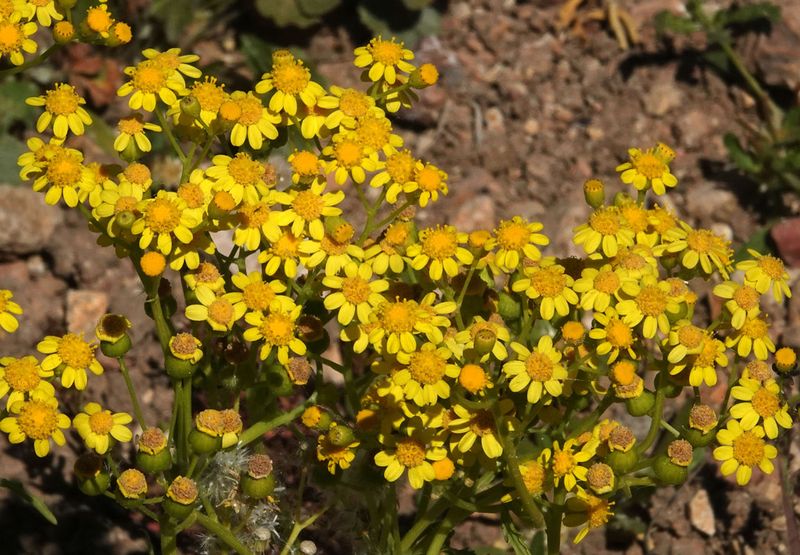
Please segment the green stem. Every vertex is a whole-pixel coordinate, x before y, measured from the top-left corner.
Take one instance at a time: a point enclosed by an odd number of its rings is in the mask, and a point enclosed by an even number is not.
[[[164,515],[160,522],[160,535],[161,555],[179,555],[177,548],[177,533],[174,525],[169,520],[168,516]]]
[[[118,360],[121,372],[127,387],[132,404],[135,418],[138,424],[143,430],[146,429],[145,420],[138,399],[138,397],[131,379],[129,371],[123,357],[119,357]]]
[[[469,512],[459,508],[452,508],[438,526],[434,535],[430,542],[426,551],[426,555],[438,555],[442,552],[442,548],[448,536],[452,531],[455,523],[460,522]]]
[[[653,410],[652,418],[650,428],[647,435],[638,447],[638,449],[640,456],[644,455],[645,451],[653,444],[657,437],[662,419],[665,397],[664,388],[662,387],[657,390],[655,404]]]
[[[252,555],[252,552],[235,537],[229,529],[211,518],[197,511],[196,516],[196,521],[207,530],[213,534],[227,546],[240,555]]]
[[[288,412],[269,420],[258,422],[254,424],[242,432],[240,436],[240,445],[243,446],[259,439],[267,432],[277,427],[287,424],[300,416],[307,406],[315,402],[316,394],[314,392],[305,403],[299,405]]]
[[[542,528],[545,523],[541,510],[537,507],[532,497],[525,484],[519,468],[519,460],[513,442],[509,441],[500,433],[503,445],[503,452],[508,472],[522,504],[532,523],[535,528]]]
[[[400,546],[400,553],[404,554],[410,552],[413,544],[419,537],[442,512],[448,508],[449,502],[443,498],[439,498],[422,517],[418,519],[402,538]]]
[[[183,458],[181,460],[184,465],[188,465],[190,453],[188,446],[188,436],[192,427],[192,386],[191,377],[183,380],[181,395],[181,405],[182,413],[180,416],[183,422],[182,434],[183,438],[186,443],[183,453]]]
[[[331,507],[327,506],[303,521],[295,522],[286,543],[280,553],[280,555],[288,555],[291,551],[292,546],[299,536],[302,531],[303,530],[311,525]]]
[[[173,133],[165,118],[161,109],[158,107],[155,111],[157,118],[173,149],[182,163],[186,163],[186,156]]]
[[[555,494],[554,502],[550,506],[547,512],[547,523],[546,527],[547,547],[547,551],[548,555],[560,555],[561,531],[561,524],[563,512],[563,505],[565,492],[560,491]]]
[[[0,77],[4,77],[9,75],[13,75],[24,71],[28,69],[39,65],[45,61],[57,50],[62,46],[57,43],[48,48],[36,57],[20,65],[0,71]]]
[[[412,205],[412,202],[407,200],[399,207],[390,213],[387,217],[380,221],[376,224],[370,229],[365,228],[365,233],[367,237],[374,230],[383,228],[384,226],[393,221],[404,211],[410,206]]]

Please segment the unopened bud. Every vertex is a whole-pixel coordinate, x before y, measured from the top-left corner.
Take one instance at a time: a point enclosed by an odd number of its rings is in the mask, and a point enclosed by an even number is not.
[[[604,194],[605,192],[603,182],[598,179],[589,179],[584,184],[584,196],[588,205],[595,209],[597,209],[604,204],[605,198]]]

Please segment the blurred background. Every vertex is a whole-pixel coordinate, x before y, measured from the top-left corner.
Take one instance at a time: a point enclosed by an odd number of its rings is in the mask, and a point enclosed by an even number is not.
[[[135,380],[149,411],[167,418],[167,380],[156,366],[160,351],[151,339],[135,274],[110,251],[97,246],[78,213],[46,206],[40,195],[18,181],[16,159],[33,130],[36,112],[23,102],[56,82],[70,82],[86,98],[97,123],[74,143],[92,161],[113,162],[114,124],[127,105],[115,97],[126,67],[140,60],[142,49],[176,47],[199,54],[198,65],[227,84],[227,90],[248,89],[269,66],[272,49],[283,47],[303,58],[323,85],[359,86],[359,71],[352,63],[352,50],[376,35],[401,37],[421,61],[438,65],[441,83],[422,92],[419,105],[394,117],[395,130],[418,157],[429,160],[449,173],[450,196],[417,215],[422,224],[447,221],[466,231],[494,227],[498,220],[515,214],[543,222],[552,242],[549,254],[575,254],[571,230],[589,214],[580,185],[588,178],[602,178],[612,194],[622,189],[614,170],[631,146],[647,148],[664,141],[679,153],[672,167],[680,186],[663,201],[694,226],[709,228],[735,242],[781,255],[791,270],[793,299],[767,307],[781,344],[800,347],[800,109],[800,5],[794,0],[774,0],[770,3],[661,0],[111,0],[112,11],[134,28],[133,43],[112,50],[75,43],[24,74],[0,77],[0,288],[12,289],[25,310],[18,333],[0,337],[0,355],[30,355],[41,336],[69,331],[92,333],[97,320],[106,310],[126,314],[133,322],[136,347],[131,351]],[[708,465],[697,470],[686,486],[618,504],[616,521],[564,553],[666,554],[707,553],[766,554],[788,552],[786,514],[800,514],[800,501],[785,513],[777,474],[755,476],[749,488],[738,488]],[[149,535],[155,531],[108,500],[84,498],[71,481],[76,441],[37,464],[25,464],[31,455],[25,447],[9,446],[0,434],[0,477],[19,480],[47,502],[60,522],[54,528],[20,498],[0,489],[1,554],[149,554]],[[506,553],[505,543],[493,515],[476,515],[457,531],[455,544],[471,554]],[[106,363],[106,374],[90,381],[88,396],[119,410],[130,410],[127,394],[112,365]],[[176,182],[181,168],[165,146],[157,144],[148,159],[157,182]],[[320,553],[347,553],[346,530],[332,530],[317,543]],[[710,315],[720,309],[708,293],[697,304]],[[791,472],[797,473],[800,453],[794,441]],[[194,553],[199,549],[189,533],[182,548]]]

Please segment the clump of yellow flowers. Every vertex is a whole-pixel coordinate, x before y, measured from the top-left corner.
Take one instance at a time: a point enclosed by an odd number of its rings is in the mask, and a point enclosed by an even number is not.
[[[139,273],[175,396],[170,422],[154,422],[140,405],[125,359],[131,344],[127,317],[109,313],[98,324],[95,339],[69,333],[42,339],[38,356],[0,358],[0,394],[9,398],[0,427],[14,444],[30,440],[41,457],[72,427],[87,446],[75,472],[86,493],[105,494],[161,523],[163,552],[174,553],[176,533],[194,523],[208,530],[210,546],[239,553],[263,552],[276,545],[288,554],[304,528],[344,511],[351,514],[352,543],[363,541],[380,553],[439,553],[454,528],[475,511],[500,513],[509,538],[521,521],[546,532],[549,554],[559,553],[562,525],[579,528],[575,542],[611,519],[615,502],[640,487],[680,484],[705,449],[743,486],[754,472],[773,473],[782,431],[792,427],[797,401],[787,402],[796,364],[794,350],[776,347],[761,301],[765,294],[780,302],[790,294],[782,261],[754,251],[735,261],[729,240],[707,229],[695,229],[657,201],[677,180],[670,167],[676,154],[663,142],[646,149],[631,148],[617,172],[633,189],[610,198],[597,178],[583,184],[590,214],[573,234],[585,257],[559,257],[541,252],[550,243],[541,223],[514,216],[493,228],[465,233],[448,224],[419,228],[414,210],[441,201],[451,186],[445,171],[415,156],[393,130],[389,114],[414,104],[419,90],[435,84],[439,73],[396,40],[377,37],[355,51],[355,65],[363,70],[361,89],[316,83],[309,68],[285,49],[273,52],[271,69],[249,90],[232,90],[200,69],[197,55],[147,49],[118,92],[131,110],[119,120],[116,146],[123,166],[92,163],[69,141],[92,123],[74,90],[61,84],[28,102],[45,109],[37,127],[53,136],[31,138],[19,162],[22,174],[49,203],[78,208],[102,245],[112,247]],[[60,410],[59,396],[100,374],[112,358],[129,388],[133,416],[88,401],[71,419]],[[155,183],[146,160],[159,134],[183,164],[179,181]],[[397,483],[405,480],[418,492],[416,521],[403,531],[397,522]],[[710,281],[723,309],[712,321],[695,316],[697,283]],[[301,451],[273,459],[265,434],[283,426],[294,434]],[[0,327],[13,333],[21,310],[3,290],[0,294]],[[280,484],[287,473],[300,474],[298,495],[283,496]],[[303,488],[322,491],[315,514],[304,513]],[[726,392],[722,404],[709,404],[721,374]]]

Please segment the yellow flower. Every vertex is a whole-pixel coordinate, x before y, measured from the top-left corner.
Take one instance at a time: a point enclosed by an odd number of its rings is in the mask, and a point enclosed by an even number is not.
[[[625,300],[617,304],[616,309],[628,325],[636,326],[642,323],[642,333],[645,338],[653,338],[659,330],[662,334],[668,334],[670,326],[668,314],[676,314],[679,310],[679,305],[671,296],[671,287],[665,281],[658,281],[655,277],[647,276],[642,280],[640,289],[634,298]]]
[[[725,303],[725,307],[731,315],[731,324],[735,330],[741,329],[746,320],[757,317],[760,313],[760,294],[755,288],[749,285],[744,285],[731,281],[727,281],[714,287],[713,291],[714,295],[723,299],[728,299]]]
[[[223,332],[230,331],[236,321],[242,318],[246,311],[246,306],[241,302],[243,294],[235,292],[216,295],[210,288],[201,285],[194,291],[200,304],[193,304],[186,307],[185,312],[187,319],[199,322],[206,321],[213,330]]]
[[[236,217],[236,226],[234,230],[233,243],[249,251],[257,250],[262,243],[262,237],[273,243],[281,238],[282,231],[281,227],[288,223],[289,215],[286,211],[272,210],[273,202],[262,201],[252,202],[245,201],[239,205]]]
[[[259,94],[264,94],[273,91],[269,101],[269,109],[276,113],[284,112],[290,116],[297,115],[298,99],[307,106],[312,106],[316,104],[319,98],[325,95],[325,90],[317,83],[311,80],[311,75],[309,69],[305,67],[302,61],[296,59],[292,56],[286,56],[274,61],[270,72],[263,74],[260,81],[255,85],[255,91]]]
[[[355,458],[355,450],[361,443],[354,439],[344,445],[340,445],[334,444],[331,440],[331,435],[339,424],[333,423],[327,433],[322,434],[318,437],[317,448],[317,459],[321,462],[325,462],[329,473],[334,474],[336,473],[337,468],[344,470],[350,467],[351,463]]]
[[[431,343],[425,343],[416,351],[409,353],[401,351],[397,353],[397,361],[406,366],[392,376],[392,382],[401,387],[404,398],[413,401],[417,406],[434,405],[440,398],[445,399],[450,396],[450,385],[445,378],[456,378],[461,370],[455,364],[448,362],[452,354],[446,347],[438,347]]]
[[[191,64],[199,60],[199,56],[195,54],[181,54],[180,48],[172,48],[163,52],[150,48],[143,50],[142,54],[146,59],[151,60],[165,71],[170,78],[185,84],[183,75],[195,79],[199,79],[203,73]]]
[[[588,469],[580,464],[590,460],[595,454],[598,444],[597,439],[591,439],[582,445],[576,453],[577,442],[576,438],[569,438],[561,449],[558,442],[554,442],[552,451],[551,464],[555,485],[558,486],[563,478],[565,490],[572,491],[577,485],[578,481],[586,481]]]
[[[543,224],[536,222],[530,222],[519,216],[515,216],[510,220],[501,220],[499,225],[493,231],[492,237],[485,245],[486,250],[497,249],[493,262],[501,271],[509,274],[516,270],[522,261],[526,259],[537,261],[541,259],[541,253],[537,246],[544,246],[549,244],[549,239],[545,234],[537,233],[543,229]]]
[[[743,486],[748,483],[752,475],[753,468],[757,466],[766,474],[771,474],[774,470],[774,465],[772,461],[777,455],[777,449],[763,440],[764,429],[758,425],[750,430],[744,430],[738,421],[733,419],[728,421],[726,428],[719,430],[716,436],[717,440],[721,445],[712,451],[714,458],[722,463],[720,470],[725,477],[734,473],[738,484]]]
[[[26,99],[26,104],[33,106],[42,106],[46,109],[38,118],[36,126],[37,132],[43,133],[52,122],[54,136],[59,139],[65,139],[69,130],[76,135],[83,135],[86,125],[90,125],[92,121],[88,113],[82,106],[86,101],[76,93],[73,86],[66,84],[57,84],[43,95]]]
[[[290,155],[287,160],[292,169],[292,183],[296,184],[301,183],[315,183],[321,174],[321,164],[319,158],[316,153],[308,150],[296,150]]]
[[[13,65],[18,66],[24,63],[23,51],[30,54],[35,53],[38,47],[36,42],[28,37],[35,34],[38,29],[37,24],[33,22],[24,23],[10,19],[0,20],[0,61],[4,56],[8,57]]]
[[[376,152],[370,152],[365,145],[361,144],[352,133],[335,135],[329,145],[322,149],[322,153],[328,160],[325,164],[325,172],[334,174],[334,179],[337,184],[342,185],[350,178],[356,183],[363,183],[366,178],[366,172],[376,171],[380,166]]]
[[[381,275],[385,274],[390,270],[397,274],[404,270],[406,262],[404,256],[405,248],[411,239],[410,227],[407,222],[393,222],[387,227],[379,241],[365,250],[365,259],[372,267],[375,272]]]
[[[202,342],[190,333],[183,332],[175,335],[170,338],[168,345],[171,354],[175,357],[180,360],[190,361],[193,365],[203,358]]]
[[[267,313],[274,306],[288,311],[292,308],[293,301],[288,297],[281,294],[286,292],[287,288],[279,279],[264,283],[261,272],[252,272],[248,274],[236,273],[230,279],[236,287],[242,291],[240,303],[244,306],[246,311]]]
[[[459,331],[454,338],[462,345],[464,349],[474,349],[476,341],[480,341],[480,336],[485,333],[491,334],[495,339],[490,351],[481,357],[480,361],[487,361],[490,355],[494,356],[497,360],[501,361],[505,360],[508,356],[506,345],[511,339],[511,335],[502,318],[495,314],[491,314],[488,320],[479,315],[475,316],[473,321],[467,329]]]
[[[19,401],[10,407],[10,412],[17,416],[9,416],[0,420],[0,430],[8,434],[10,443],[15,444],[23,442],[27,438],[34,440],[34,450],[37,456],[42,457],[46,456],[50,450],[50,438],[59,446],[65,445],[65,437],[62,430],[70,427],[70,418],[58,411],[58,402],[56,398],[43,392],[34,392],[28,401]]]
[[[301,356],[306,354],[306,345],[296,337],[297,331],[296,321],[300,314],[303,307],[297,306],[289,310],[275,310],[265,314],[254,312],[250,312],[245,315],[245,321],[253,327],[246,330],[243,335],[244,339],[251,342],[264,340],[260,350],[260,360],[266,360],[274,348],[277,353],[277,358],[280,363],[286,365],[289,359],[289,351]]]
[[[716,269],[723,278],[727,279],[732,266],[732,254],[729,241],[707,229],[700,229],[696,230],[684,222],[680,222],[681,228],[671,234],[671,241],[662,245],[656,250],[657,254],[668,253],[679,254],[682,266],[692,271],[699,263],[702,270],[706,275],[711,275]]]
[[[467,265],[472,263],[474,257],[471,252],[461,246],[467,242],[467,233],[458,233],[455,227],[447,225],[422,230],[419,234],[419,242],[409,246],[406,253],[411,260],[411,267],[419,271],[427,265],[430,278],[435,281],[441,279],[443,272],[450,278],[455,277],[459,271],[459,264]]]
[[[563,383],[568,375],[566,370],[560,363],[562,354],[553,347],[553,342],[550,336],[545,335],[540,338],[532,353],[527,347],[520,343],[512,342],[510,348],[518,354],[519,360],[507,362],[503,365],[503,372],[512,378],[509,384],[509,389],[515,393],[527,389],[527,399],[529,403],[537,403],[545,392],[554,397],[561,396],[563,389]]]
[[[58,10],[55,4],[55,0],[30,0],[26,7],[29,7],[29,13],[25,16],[29,19],[37,19],[39,25],[46,27],[51,27],[53,21],[59,21],[63,19],[63,15]]]
[[[450,452],[458,450],[463,454],[467,454],[472,450],[477,441],[480,445],[480,449],[489,459],[496,459],[502,455],[503,448],[499,438],[498,426],[491,411],[486,409],[479,409],[471,410],[459,404],[453,404],[451,409],[455,416],[449,422],[447,428],[453,434],[450,440],[451,444]],[[506,415],[514,409],[511,399],[504,399],[499,402],[499,409],[501,414]],[[502,421],[508,420],[507,416],[502,416]]]
[[[197,100],[200,106],[199,119],[209,127],[216,120],[221,106],[226,99],[226,94],[224,90],[224,84],[218,84],[216,77],[206,75],[202,81],[197,81],[192,85],[189,95]],[[180,113],[179,108],[176,112]]]
[[[774,297],[777,302],[782,302],[784,296],[791,297],[791,291],[788,285],[789,276],[781,259],[768,255],[763,255],[752,249],[748,249],[748,253],[755,259],[742,261],[737,264],[737,269],[745,271],[745,284],[753,287],[761,294],[765,293],[771,288]]]
[[[302,239],[288,231],[284,230],[279,238],[273,242],[270,246],[260,252],[258,259],[259,263],[263,265],[265,274],[269,276],[275,275],[277,271],[283,267],[283,272],[287,278],[294,279],[297,274],[297,270],[300,253],[299,249]]]
[[[703,349],[708,336],[707,331],[694,325],[688,320],[679,320],[670,330],[668,336],[663,342],[670,347],[667,359],[670,363],[675,364],[681,361],[688,355],[698,355]]]
[[[96,186],[92,171],[83,164],[83,155],[78,151],[67,147],[56,152],[46,163],[46,168],[43,174],[34,181],[33,188],[37,192],[48,186],[50,187],[45,194],[45,203],[52,205],[57,204],[62,197],[68,207],[74,207],[85,201],[89,194]]]
[[[310,236],[316,240],[321,240],[325,232],[322,217],[338,216],[342,213],[341,209],[336,207],[345,197],[344,191],[338,191],[331,193],[325,193],[326,183],[322,181],[313,181],[308,189],[300,190],[292,190],[280,193],[276,196],[276,201],[289,207],[284,212],[288,221],[285,225],[291,225],[291,232],[296,236],[301,236],[307,229]]]
[[[385,467],[384,478],[390,482],[397,481],[407,470],[410,485],[415,489],[420,489],[424,483],[435,480],[436,476],[435,471],[430,461],[436,461],[444,459],[447,454],[446,449],[441,446],[443,442],[432,439],[431,434],[425,433],[417,433],[406,437],[385,436],[382,440],[385,448],[375,455],[374,460],[378,466]]]
[[[235,156],[219,155],[214,156],[212,160],[213,165],[206,170],[206,175],[214,181],[214,190],[229,192],[237,205],[244,200],[251,203],[255,203],[268,196],[274,183],[266,181],[270,176],[264,163],[255,160],[248,154],[244,152],[239,152]]]
[[[636,353],[634,349],[636,343],[636,338],[630,325],[620,318],[614,308],[609,308],[605,313],[594,312],[594,320],[602,326],[593,328],[589,333],[589,338],[599,341],[596,351],[599,356],[609,355],[608,363],[614,362],[620,354],[624,354],[631,358],[636,359]]]
[[[579,279],[575,281],[572,289],[576,292],[581,294],[579,305],[582,309],[604,312],[611,306],[621,300],[623,295],[634,296],[638,290],[635,280],[615,270],[609,265],[604,265],[599,268],[584,268]]]
[[[651,187],[655,195],[664,195],[667,187],[673,187],[677,185],[677,178],[671,173],[668,165],[675,157],[674,151],[663,143],[659,143],[656,147],[643,151],[637,148],[630,148],[628,152],[630,161],[616,167],[616,171],[620,173],[620,179],[627,184],[633,184],[636,189],[641,191]]]
[[[370,186],[375,188],[382,187],[386,188],[385,198],[388,203],[395,204],[400,193],[405,192],[412,192],[418,188],[415,178],[417,164],[417,160],[408,149],[399,150],[390,146],[384,151],[385,161],[379,172],[374,175],[370,181]]]
[[[579,544],[591,530],[604,526],[613,514],[612,509],[614,502],[590,494],[583,491],[579,491],[576,497],[572,497],[566,501],[566,509],[563,521],[564,526],[575,527],[586,524],[578,533],[572,543]]]
[[[735,400],[743,401],[732,406],[730,410],[731,417],[737,419],[743,430],[752,430],[758,423],[762,424],[768,438],[773,439],[777,438],[779,431],[778,426],[788,429],[792,427],[793,422],[788,412],[788,406],[785,402],[781,404],[781,388],[773,378],[762,383],[757,380],[742,378],[737,385],[732,388],[731,395]]]
[[[178,102],[176,93],[183,94],[185,93],[183,80],[166,70],[156,60],[145,60],[134,66],[125,68],[124,73],[130,77],[130,81],[122,85],[117,92],[118,96],[129,96],[128,105],[133,110],[143,109],[151,113],[155,110],[157,101],[161,100],[168,108]]]
[[[117,126],[119,134],[114,141],[114,149],[118,152],[123,152],[127,148],[132,141],[140,152],[150,152],[152,148],[152,144],[143,131],[148,130],[161,133],[162,129],[159,125],[143,121],[143,116],[139,113],[134,113],[129,116],[120,119]]]
[[[132,438],[132,431],[124,425],[132,421],[131,415],[124,413],[112,413],[108,410],[104,410],[98,403],[90,402],[85,405],[82,412],[75,416],[73,420],[73,425],[90,449],[94,449],[99,454],[106,454],[111,444],[111,438],[121,442],[129,442]]]
[[[7,357],[0,358],[0,399],[10,392],[6,405],[7,409],[17,402],[22,401],[35,392],[39,392],[44,395],[52,397],[55,392],[54,388],[45,378],[53,377],[53,371],[47,371],[43,370],[34,356],[26,356],[21,358]]]
[[[11,300],[14,294],[9,290],[5,289],[0,289],[0,328],[8,333],[13,333],[18,329],[19,325],[16,315],[21,315],[23,311],[19,304]]]
[[[139,206],[141,217],[134,222],[130,231],[135,235],[141,235],[138,242],[139,248],[144,249],[148,248],[155,238],[157,249],[167,257],[173,250],[173,236],[182,243],[187,244],[193,240],[193,229],[201,223],[200,214],[195,210],[190,210],[183,199],[174,192],[163,190],[158,191],[156,197],[143,200]]]
[[[596,252],[602,252],[606,257],[611,258],[616,256],[621,248],[632,246],[634,242],[634,233],[622,218],[618,207],[602,207],[596,210],[590,215],[587,223],[577,226],[574,230],[573,243],[582,246],[587,254],[592,254]]]
[[[308,268],[313,268],[325,262],[325,274],[329,276],[336,275],[346,264],[363,260],[364,252],[361,248],[351,242],[352,234],[348,232],[341,238],[344,240],[336,240],[327,233],[318,241],[308,239],[300,244],[299,249],[301,253],[301,262]],[[352,226],[346,225],[352,231]]]
[[[191,291],[195,291],[198,287],[203,286],[211,290],[212,292],[217,293],[223,290],[225,286],[225,281],[216,265],[210,262],[202,262],[195,270],[184,275],[184,280]]]
[[[726,346],[730,348],[736,346],[737,354],[741,357],[747,357],[752,351],[758,360],[767,360],[770,352],[775,352],[775,347],[774,343],[769,335],[769,327],[767,323],[763,318],[757,317],[746,319],[742,327],[726,339]]]
[[[670,374],[677,374],[684,370],[687,366],[690,368],[689,382],[692,387],[697,387],[704,383],[710,387],[716,385],[717,381],[717,375],[716,370],[717,366],[724,367],[728,365],[728,359],[725,353],[726,349],[725,345],[718,339],[707,337],[704,342],[699,354],[672,366],[670,370]]]
[[[235,106],[234,113],[235,117],[230,119],[226,116],[230,115],[231,110],[227,103],[223,103],[220,109],[220,115],[233,123],[230,135],[230,141],[233,146],[242,146],[246,141],[255,150],[261,150],[265,138],[273,141],[279,134],[275,125],[281,122],[281,117],[263,106],[262,101],[251,92],[235,91],[230,95],[230,100]]]
[[[412,60],[414,56],[413,51],[404,48],[403,42],[398,42],[393,38],[388,41],[379,36],[370,40],[368,45],[356,48],[354,52],[355,58],[354,63],[357,67],[366,68],[365,73],[369,80],[376,82],[383,80],[389,85],[393,85],[397,79],[397,70],[410,73],[416,68],[407,60]]]
[[[516,292],[525,291],[527,297],[538,301],[540,314],[543,319],[550,320],[556,315],[565,316],[569,313],[570,305],[576,305],[579,299],[577,295],[572,289],[573,279],[566,274],[563,266],[548,261],[539,266],[525,267],[525,273],[527,277],[516,281],[512,284],[512,290]]]
[[[330,94],[319,99],[318,104],[321,108],[332,110],[325,120],[325,126],[334,132],[340,126],[349,129],[354,129],[357,120],[366,114],[375,104],[375,100],[362,92],[351,88],[346,89],[334,85],[330,86]]]
[[[107,179],[103,184],[100,193],[98,204],[94,207],[92,212],[95,218],[105,221],[105,229],[111,237],[117,236],[121,230],[114,225],[119,215],[124,212],[139,216],[138,207],[143,198],[144,191],[140,185],[134,184],[126,180],[121,180],[119,184]]]
[[[385,351],[390,354],[394,354],[401,350],[407,353],[415,352],[417,345],[414,332],[426,333],[432,326],[423,320],[423,314],[416,302],[412,300],[397,299],[393,302],[387,301],[378,306],[372,316],[376,322],[376,326],[370,331],[369,342],[380,352]]]
[[[66,388],[74,386],[78,390],[83,390],[86,386],[88,380],[86,370],[90,371],[97,376],[103,374],[103,368],[95,356],[96,344],[87,343],[81,335],[68,333],[61,337],[47,336],[36,346],[38,351],[47,355],[41,363],[42,369],[49,372],[61,366],[61,385]]]
[[[105,3],[99,5],[89,7],[86,13],[86,18],[85,20],[87,28],[104,38],[108,38],[111,34],[109,32],[115,21],[108,11],[108,7]]]
[[[390,286],[386,280],[372,280],[373,271],[368,264],[351,262],[343,266],[344,277],[327,275],[322,279],[323,285],[333,290],[324,298],[324,307],[329,310],[338,310],[337,321],[343,325],[348,325],[356,317],[360,323],[367,323],[374,308],[384,301],[382,294]]]
[[[432,164],[417,161],[415,167],[414,176],[414,180],[406,184],[403,192],[410,193],[417,191],[419,195],[418,202],[421,207],[425,208],[429,202],[436,202],[439,198],[439,194],[447,195],[449,191],[447,181],[448,175],[437,167]]]
[[[354,131],[355,140],[374,152],[380,152],[387,156],[394,152],[399,148],[403,146],[403,141],[401,137],[392,133],[392,126],[390,120],[386,118],[384,112],[378,108],[373,108],[365,115],[358,119]]]

